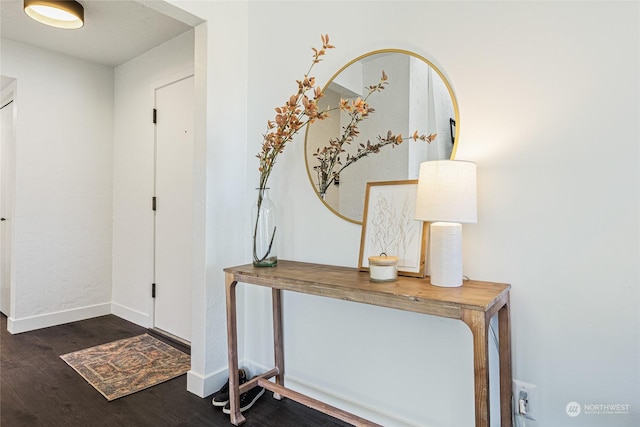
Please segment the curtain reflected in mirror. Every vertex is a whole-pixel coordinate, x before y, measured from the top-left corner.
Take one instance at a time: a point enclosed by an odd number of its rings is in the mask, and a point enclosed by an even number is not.
[[[305,144],[305,161],[312,188],[329,210],[348,221],[361,224],[367,182],[373,182],[417,179],[420,163],[428,160],[453,159],[456,150],[458,126],[458,110],[452,89],[439,70],[423,57],[410,52],[397,50],[374,51],[355,59],[338,71],[322,91],[324,95],[318,103],[321,110],[330,109],[329,118],[314,123],[308,127]],[[353,130],[354,114],[339,108],[341,103],[357,108],[364,99],[370,110],[358,121],[355,134]],[[332,148],[336,157],[331,165],[317,154]],[[344,141],[336,151],[337,141]],[[379,91],[371,89],[381,84]]]

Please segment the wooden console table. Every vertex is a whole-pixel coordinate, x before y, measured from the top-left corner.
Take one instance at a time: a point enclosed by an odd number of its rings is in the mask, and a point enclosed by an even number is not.
[[[286,397],[356,426],[375,426],[376,424],[284,387],[284,360],[281,291],[290,291],[333,298],[420,313],[463,320],[471,330],[473,337],[475,404],[475,427],[489,427],[489,321],[494,314],[498,313],[499,329],[499,350],[501,425],[511,427],[511,383],[512,379],[511,366],[509,298],[510,285],[476,281],[465,281],[463,287],[453,288],[435,287],[430,284],[429,278],[421,279],[401,277],[395,282],[374,283],[368,280],[368,273],[358,272],[357,269],[280,260],[275,268],[256,268],[252,264],[225,268],[229,371],[231,423],[237,426],[246,420],[239,410],[239,395],[259,385],[273,392],[276,399]],[[272,294],[275,367],[242,385],[238,381],[237,327],[236,312],[236,286],[238,282],[272,288]],[[275,382],[267,381],[275,376]]]

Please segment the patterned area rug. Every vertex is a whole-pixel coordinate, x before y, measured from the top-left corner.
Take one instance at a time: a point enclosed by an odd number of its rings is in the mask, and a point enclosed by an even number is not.
[[[184,374],[190,369],[190,356],[146,334],[120,340],[60,356],[63,360],[83,377],[90,384],[95,388],[109,401],[131,394]]]

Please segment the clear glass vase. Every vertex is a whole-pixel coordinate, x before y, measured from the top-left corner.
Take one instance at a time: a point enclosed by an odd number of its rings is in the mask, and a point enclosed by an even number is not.
[[[253,265],[259,267],[272,267],[277,265],[276,238],[276,208],[274,203],[269,197],[268,188],[257,188],[257,198],[252,210]]]

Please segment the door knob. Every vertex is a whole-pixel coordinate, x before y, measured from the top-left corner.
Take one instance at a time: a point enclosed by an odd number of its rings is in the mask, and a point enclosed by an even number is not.
[[[0,221],[6,221],[6,218],[0,218]]]

